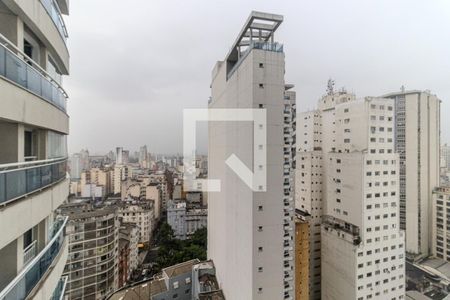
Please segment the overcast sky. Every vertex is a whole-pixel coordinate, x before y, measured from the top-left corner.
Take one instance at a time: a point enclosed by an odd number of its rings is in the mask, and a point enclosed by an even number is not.
[[[297,110],[302,111],[315,108],[317,100],[325,91],[328,78],[335,79],[337,88],[344,86],[359,97],[379,95],[398,90],[403,85],[408,89],[429,89],[442,100],[442,141],[450,141],[450,1],[390,0],[364,1],[358,0],[302,1],[186,0],[175,1],[163,0],[78,0],[70,2],[70,15],[66,20],[69,31],[69,48],[71,55],[71,76],[65,79],[65,85],[70,97],[68,105],[70,117],[69,153],[88,147],[91,153],[105,153],[119,145],[133,151],[145,143],[151,152],[164,153],[182,153],[182,109],[206,107],[210,91],[211,71],[216,61],[224,58],[251,10],[270,12],[284,15],[284,21],[276,35],[276,40],[283,43],[286,56],[286,82],[295,84],[297,93]]]

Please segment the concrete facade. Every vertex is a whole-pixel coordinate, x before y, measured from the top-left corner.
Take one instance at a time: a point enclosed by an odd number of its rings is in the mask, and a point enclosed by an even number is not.
[[[248,166],[253,166],[253,124],[249,122],[209,122],[209,133],[208,178],[221,179],[221,192],[208,192],[208,258],[214,260],[217,270],[217,278],[224,291],[226,299],[293,299],[293,260],[292,256],[293,230],[289,223],[293,214],[293,204],[289,205],[289,192],[284,189],[285,180],[284,173],[289,177],[290,170],[289,154],[285,167],[284,146],[284,133],[285,85],[284,78],[285,66],[283,49],[280,44],[274,43],[273,33],[282,21],[283,16],[253,12],[247,22],[225,60],[217,63],[213,71],[211,89],[212,95],[209,108],[265,108],[267,113],[267,143],[259,147],[267,153],[267,162],[262,168],[267,168],[266,192],[254,192],[226,166],[225,161],[233,153]],[[256,31],[266,35],[263,42],[259,44],[252,41],[253,33],[258,39]],[[259,31],[255,30],[261,18],[267,22],[265,29]],[[250,37],[250,46],[244,50],[247,41],[243,42],[244,36]],[[288,250],[288,257],[284,257],[284,252]],[[253,172],[259,172],[255,166]]]

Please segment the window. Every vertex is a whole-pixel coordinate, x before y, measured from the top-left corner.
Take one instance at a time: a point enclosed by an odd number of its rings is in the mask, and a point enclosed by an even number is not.
[[[259,68],[264,68],[264,64],[263,63],[259,63]]]
[[[260,83],[259,86],[260,88],[264,88],[264,84],[262,83]]]
[[[263,267],[258,267],[258,272],[263,272]]]

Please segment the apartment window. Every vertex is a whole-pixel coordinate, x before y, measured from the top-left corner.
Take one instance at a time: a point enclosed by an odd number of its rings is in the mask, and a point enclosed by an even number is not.
[[[263,252],[263,247],[258,247],[258,251],[261,252]]]
[[[264,68],[264,64],[263,63],[259,63],[259,68]]]
[[[261,211],[263,211],[263,207],[261,204],[259,207],[258,205],[258,210]]]
[[[264,84],[262,83],[260,83],[259,86],[260,88],[264,88]]]
[[[263,267],[258,267],[258,272],[263,272]]]

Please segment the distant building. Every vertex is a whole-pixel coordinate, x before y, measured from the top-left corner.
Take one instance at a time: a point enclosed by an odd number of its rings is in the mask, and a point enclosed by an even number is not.
[[[140,236],[139,232],[139,228],[136,224],[132,223],[126,223],[121,220],[121,225],[119,231],[119,239],[124,239],[129,242],[128,267],[128,279],[138,267],[139,262],[138,251],[139,238]]]
[[[84,202],[79,203],[71,203],[63,205],[60,209],[61,213],[69,217],[66,233],[69,239],[69,254],[63,275],[68,277],[68,281],[65,295],[68,300],[83,299],[103,299],[118,288],[118,254],[119,222],[117,213],[115,208],[111,207],[101,208],[94,208],[90,203]]]
[[[131,223],[135,224],[139,229],[139,243],[147,243],[150,241],[153,228],[154,224],[154,214],[153,205],[148,202],[140,201],[128,201],[122,205],[119,205],[118,212],[124,223]]]
[[[416,256],[427,256],[430,252],[432,231],[431,230],[431,200],[433,188],[439,186],[440,166],[440,100],[428,91],[413,90],[409,91],[402,91],[389,94],[382,97],[394,99],[395,105],[394,131],[395,135],[395,152],[399,154],[399,167],[400,178],[399,185],[400,207],[400,228],[406,232],[406,252]]]
[[[171,200],[168,202],[167,215],[167,222],[172,228],[174,232],[175,238],[183,240],[190,237],[193,234],[199,229],[207,227],[207,209],[197,208],[187,208],[186,201],[184,200]]]

